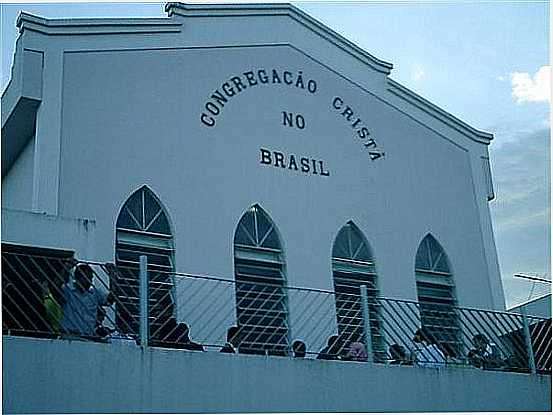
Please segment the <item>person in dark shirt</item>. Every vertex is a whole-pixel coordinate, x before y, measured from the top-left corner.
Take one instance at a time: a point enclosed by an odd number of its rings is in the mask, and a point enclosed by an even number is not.
[[[240,342],[239,332],[239,328],[237,326],[233,326],[228,329],[227,334],[227,342],[220,350],[221,353],[236,353]]]
[[[294,358],[305,358],[306,354],[306,346],[304,342],[300,340],[295,340],[292,345],[293,353]]]
[[[407,353],[404,347],[398,344],[392,344],[389,348],[389,354],[391,358],[388,364],[397,365],[407,365],[412,364],[408,358]]]
[[[329,337],[327,342],[327,346],[322,349],[317,356],[317,359],[324,360],[339,360],[340,358],[339,356],[340,348],[338,340],[339,340],[339,335],[333,335]]]
[[[202,345],[191,341],[189,337],[189,326],[185,323],[182,322],[177,325],[174,336],[175,336],[175,343],[174,347],[180,349],[196,351],[205,351]]]
[[[165,322],[155,334],[149,344],[153,346],[198,351],[205,351],[202,345],[191,341],[189,335],[189,326],[185,323],[182,322],[177,324],[176,319],[172,317]]]

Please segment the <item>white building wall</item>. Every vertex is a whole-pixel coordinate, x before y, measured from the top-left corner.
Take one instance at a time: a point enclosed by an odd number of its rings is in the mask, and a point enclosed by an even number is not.
[[[551,376],[484,371],[473,368],[445,370],[399,366],[373,365],[364,363],[325,361],[194,352],[150,348],[145,351],[137,347],[89,343],[5,337],[3,342],[3,410],[7,413],[116,413],[122,411],[132,413],[191,413],[336,412],[340,413],[359,412],[518,412],[551,411]]]
[[[65,55],[63,113],[64,123],[61,148],[60,213],[65,216],[94,217],[98,224],[98,253],[102,260],[113,259],[115,221],[120,207],[132,192],[146,183],[166,206],[174,227],[177,271],[228,277],[233,277],[233,235],[240,217],[249,206],[258,202],[272,217],[283,238],[289,285],[332,289],[330,258],[333,241],[339,229],[350,219],[364,232],[375,254],[382,295],[415,300],[414,259],[419,242],[430,231],[447,251],[457,285],[460,304],[485,307],[493,305],[489,288],[476,290],[487,271],[469,155],[464,149],[450,143],[289,46],[251,48],[73,53]],[[231,99],[221,111],[215,127],[206,127],[198,120],[207,97],[229,77],[256,68],[301,70],[305,79],[315,79],[319,88],[315,94],[288,85],[263,85],[249,88]],[[260,147],[324,161],[330,177],[302,173],[260,164]],[[333,97],[339,96],[358,113],[385,151],[386,157],[372,162],[350,125],[332,106]],[[282,110],[302,114],[308,125],[302,130],[282,125]]]
[[[10,170],[2,180],[2,195],[1,202],[2,208],[13,208],[25,210],[31,210],[32,205],[33,183],[35,144],[35,139],[33,136],[26,145]]]
[[[353,220],[367,238],[375,255],[380,293],[386,297],[417,300],[413,265],[419,243],[430,231],[447,252],[455,280],[459,305],[502,309],[502,294],[486,195],[486,187],[478,161],[487,152],[485,144],[476,142],[432,115],[391,93],[382,69],[330,33],[313,31],[309,23],[297,23],[288,16],[258,15],[157,19],[147,30],[129,21],[114,21],[93,29],[104,34],[79,36],[86,26],[72,25],[50,26],[56,37],[25,29],[22,37],[26,48],[45,52],[42,101],[37,120],[37,133],[41,143],[35,157],[33,209],[66,218],[90,218],[95,223],[91,246],[83,247],[83,238],[73,232],[56,232],[56,246],[74,246],[78,258],[100,261],[114,261],[115,224],[119,210],[130,194],[145,183],[155,192],[168,211],[174,236],[176,270],[180,272],[234,278],[233,236],[240,217],[249,206],[258,202],[270,215],[282,235],[288,285],[333,290],[330,255],[334,238],[347,220]],[[199,121],[207,99],[222,83],[245,71],[274,68],[317,81],[316,94],[288,85],[256,85],[235,96],[222,108],[215,127],[207,127]],[[175,294],[179,305],[177,318],[190,323],[195,339],[219,341],[235,319],[234,290],[226,287],[216,308],[228,319],[215,333],[197,322],[204,317],[190,297],[190,281],[177,277]],[[324,161],[329,178],[260,164],[260,147]],[[364,123],[386,156],[372,162],[350,123],[331,104],[338,95]],[[302,299],[289,297],[291,339],[309,332],[307,327],[302,331]],[[303,116],[307,124],[303,130],[282,125],[282,110]],[[328,315],[328,335],[336,331],[333,303],[322,307],[321,315]],[[23,232],[29,245],[42,238],[30,232]],[[2,234],[5,241],[22,238],[14,233]]]

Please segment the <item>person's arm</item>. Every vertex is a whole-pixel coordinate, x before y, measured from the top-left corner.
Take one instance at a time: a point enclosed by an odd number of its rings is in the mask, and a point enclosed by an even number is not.
[[[102,265],[103,270],[109,275],[110,281],[117,278],[118,274],[116,266],[113,263],[107,262]],[[106,298],[106,301],[107,305],[111,305],[115,302],[116,298],[112,291],[110,290]]]

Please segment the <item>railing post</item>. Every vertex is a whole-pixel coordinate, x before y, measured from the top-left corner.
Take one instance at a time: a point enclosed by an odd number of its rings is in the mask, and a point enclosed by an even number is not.
[[[372,348],[372,340],[371,335],[369,317],[368,300],[367,285],[360,285],[361,302],[363,318],[363,328],[364,332],[365,344],[369,361],[374,361],[374,358]]]
[[[528,320],[527,320],[525,307],[521,307],[522,320],[523,324],[524,335],[526,346],[528,356],[528,360],[531,372],[531,373],[536,374],[536,369],[533,350],[531,337],[528,324]]]
[[[141,255],[139,258],[140,263],[139,274],[139,278],[140,314],[140,343],[142,347],[147,347],[148,343],[149,332],[149,328],[148,303],[148,282],[147,259],[147,255]]]

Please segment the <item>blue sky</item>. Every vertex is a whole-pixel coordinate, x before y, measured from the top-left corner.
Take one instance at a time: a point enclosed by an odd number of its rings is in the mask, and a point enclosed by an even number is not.
[[[508,305],[517,303],[547,291],[550,286],[513,278],[514,273],[521,272],[550,277],[550,131],[549,2],[543,2],[395,2],[337,2],[303,2],[294,4],[375,56],[394,64],[391,77],[476,128],[493,133],[495,138],[490,147],[490,152],[496,197],[490,204],[502,276]],[[139,4],[80,3],[76,4],[0,4],[2,32],[2,91],[8,81],[16,35],[15,20],[20,10],[51,18],[70,17],[164,17],[163,3]]]

